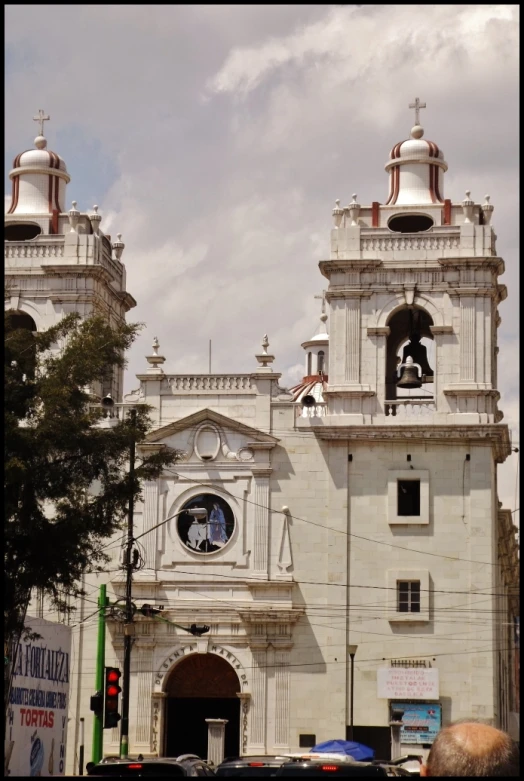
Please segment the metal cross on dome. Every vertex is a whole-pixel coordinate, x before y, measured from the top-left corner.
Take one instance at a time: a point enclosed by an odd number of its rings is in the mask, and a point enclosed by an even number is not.
[[[50,120],[50,116],[48,115],[46,116],[43,110],[39,108],[39,111],[38,116],[33,116],[33,121],[39,122],[40,124],[40,135],[43,135],[44,131],[44,122]]]
[[[409,109],[415,109],[415,124],[418,125],[420,124],[419,117],[419,113],[420,109],[426,108],[426,103],[421,101],[417,96],[414,102],[409,104]]]
[[[322,301],[321,310],[321,314],[325,314],[326,294],[327,291],[323,290],[321,295],[315,295],[314,298]]]

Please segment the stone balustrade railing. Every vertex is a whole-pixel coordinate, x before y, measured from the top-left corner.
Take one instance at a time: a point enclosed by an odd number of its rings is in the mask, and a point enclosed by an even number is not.
[[[295,409],[296,418],[307,418],[324,417],[327,413],[327,405],[324,403],[318,403],[313,406],[309,407],[305,406],[297,405]]]
[[[62,257],[64,253],[64,236],[54,236],[49,239],[39,237],[38,243],[24,242],[17,242],[5,241],[5,259],[34,258],[55,258]]]
[[[395,251],[418,250],[445,250],[460,249],[460,234],[457,228],[447,228],[441,231],[434,227],[432,234],[408,234],[392,235],[390,231],[373,229],[367,236],[364,228],[361,232],[361,237],[360,241],[361,251]]]
[[[385,401],[385,413],[386,417],[394,417],[398,420],[407,418],[411,419],[415,417],[422,417],[426,415],[430,415],[436,412],[436,405],[434,399],[403,399],[395,400]]]
[[[252,376],[248,374],[198,374],[196,375],[177,375],[172,377],[168,377],[167,381],[173,393],[179,393],[194,392],[201,393],[232,392],[244,392],[255,393],[256,389]]]

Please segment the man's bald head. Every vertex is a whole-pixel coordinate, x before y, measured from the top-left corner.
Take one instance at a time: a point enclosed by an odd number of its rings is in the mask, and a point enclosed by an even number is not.
[[[440,777],[466,776],[475,777],[519,777],[519,753],[517,745],[506,733],[484,723],[472,721],[462,721],[449,726],[441,730],[434,741],[425,766],[421,770],[421,775]]]

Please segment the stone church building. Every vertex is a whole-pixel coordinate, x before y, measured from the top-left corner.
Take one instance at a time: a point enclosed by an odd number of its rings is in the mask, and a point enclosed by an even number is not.
[[[105,426],[137,404],[150,404],[155,426],[138,451],[175,447],[180,459],[156,481],[144,484],[144,502],[135,508],[135,535],[141,563],[134,574],[133,600],[137,607],[133,631],[130,726],[131,754],[175,756],[188,752],[207,756],[207,719],[225,719],[225,754],[279,754],[307,749],[319,741],[351,736],[388,756],[392,708],[404,710],[403,750],[423,754],[441,723],[473,715],[513,731],[517,709],[513,623],[518,554],[510,511],[499,507],[496,469],[510,454],[509,432],[498,407],[497,334],[506,288],[498,281],[505,264],[497,255],[490,200],[453,202],[445,197],[446,161],[437,143],[427,140],[418,119],[407,140],[394,144],[386,164],[390,193],[369,205],[335,203],[325,257],[319,261],[319,289],[324,288],[320,326],[302,345],[305,378],[296,388],[284,389],[266,335],[248,373],[173,375],[156,339],[133,392],[122,398],[122,376],[100,392],[119,400]],[[104,235],[96,206],[87,214],[66,206],[67,166],[40,134],[33,149],[16,157],[12,172],[13,198],[7,215],[5,252],[10,298],[5,304],[33,329],[44,329],[72,310],[86,316],[98,306],[117,322],[136,304],[126,288],[122,240]],[[86,755],[89,759],[96,652],[96,621],[77,625],[70,711],[68,767],[72,770],[78,750],[80,717],[86,722]],[[74,623],[94,612],[98,585],[107,582],[110,601],[124,598],[122,548],[114,541],[109,575],[85,577],[87,599],[79,604]],[[124,624],[115,610],[107,620],[106,664],[122,667]],[[118,754],[119,732],[105,731],[104,753]],[[208,624],[210,632],[198,638],[180,628]],[[161,618],[141,614],[144,603],[161,609]],[[198,518],[186,512],[196,507],[206,511]]]

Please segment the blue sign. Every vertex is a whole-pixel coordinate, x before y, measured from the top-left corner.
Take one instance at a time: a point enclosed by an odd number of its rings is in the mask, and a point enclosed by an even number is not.
[[[395,709],[404,710],[401,731],[401,744],[432,744],[441,727],[441,722],[442,716],[441,709],[441,705],[437,703],[403,703],[395,701],[394,705]]]

